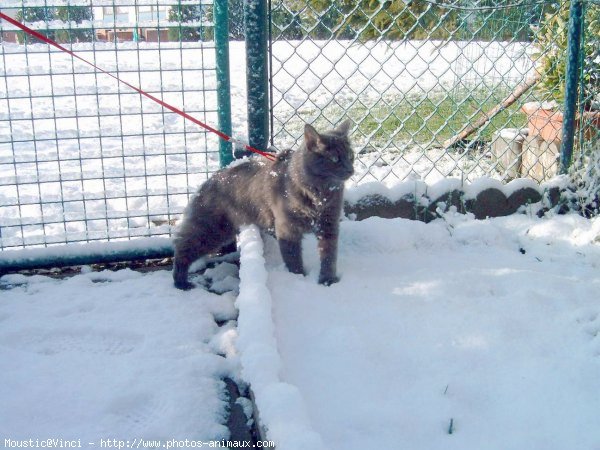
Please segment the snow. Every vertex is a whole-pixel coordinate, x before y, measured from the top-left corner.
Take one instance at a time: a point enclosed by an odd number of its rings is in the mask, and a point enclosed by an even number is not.
[[[235,264],[224,262],[212,268],[208,268],[204,273],[204,276],[213,281],[211,285],[211,290],[217,293],[233,292],[237,293],[239,285],[238,268]]]
[[[312,430],[301,393],[295,386],[281,381],[279,377],[281,362],[274,336],[271,316],[272,302],[270,294],[265,284],[267,277],[260,233],[256,226],[249,226],[240,231],[239,242],[241,255],[240,286],[240,294],[235,302],[240,312],[236,347],[241,353],[241,377],[252,386],[261,418],[268,426],[268,439],[276,441],[277,448],[322,450],[326,449],[319,435]]]
[[[465,200],[475,199],[479,193],[485,190],[490,189],[494,189],[503,190],[503,184],[498,180],[490,178],[483,177],[465,185],[464,194]]]
[[[500,137],[508,141],[518,141],[522,142],[529,133],[528,128],[517,129],[515,128],[504,128],[498,132]]]
[[[429,198],[433,201],[440,198],[443,194],[449,193],[453,191],[462,189],[464,184],[462,180],[455,178],[445,178],[441,180],[428,187],[427,193]]]
[[[487,177],[482,177],[470,183],[456,178],[444,178],[429,185],[422,181],[416,180],[399,182],[389,187],[384,184],[376,182],[368,182],[353,186],[351,182],[347,184],[344,196],[345,201],[351,204],[355,204],[371,196],[381,196],[393,202],[406,197],[415,198],[421,204],[426,204],[439,198],[443,195],[456,190],[464,192],[464,200],[474,199],[483,191],[489,189],[496,189],[504,193],[506,197],[521,189],[529,188],[541,192],[555,186],[566,187],[564,179],[558,179],[541,186],[531,179],[523,178],[515,179],[505,185],[498,180]]]
[[[143,274],[129,270],[93,272],[88,270],[64,281],[41,276],[6,275],[0,279],[0,396],[0,437],[18,440],[55,438],[80,439],[86,449],[89,442],[100,444],[100,439],[190,439],[205,440],[226,438],[224,386],[220,379],[232,371],[229,361],[215,353],[208,343],[217,330],[214,316],[226,321],[235,317],[232,296],[218,296],[202,290],[183,292],[173,289],[170,274],[166,271]]]
[[[531,179],[525,178],[521,178],[519,179],[515,179],[503,186],[502,190],[503,190],[504,194],[508,197],[517,191],[529,188],[540,192],[540,185]]]
[[[307,100],[316,105],[327,106],[333,91],[337,98],[355,97],[369,106],[383,94],[390,95],[409,92],[416,95],[425,95],[443,86],[454,86],[458,78],[465,78],[465,69],[471,72],[471,81],[482,76],[497,80],[521,80],[524,74],[533,68],[528,56],[531,49],[524,43],[507,44],[498,42],[485,44],[454,41],[446,42],[430,40],[416,41],[370,41],[358,46],[351,41],[334,40],[330,41],[278,41],[273,44],[274,54],[273,69],[280,82],[276,87],[275,104],[281,107],[285,104],[297,109],[304,107]],[[448,70],[450,62],[462,63],[465,67],[451,66],[457,70]],[[468,83],[463,79],[463,86]],[[301,80],[297,84],[293,80]]]
[[[360,200],[366,197],[376,195],[380,195],[387,198],[391,201],[395,201],[406,196],[413,196],[418,199],[425,195],[427,188],[425,182],[418,180],[399,182],[391,186],[387,186],[379,182],[367,182],[354,186],[351,181],[347,183],[347,188],[344,193],[345,200],[352,204],[356,203]]]
[[[255,392],[264,427],[280,448],[312,448],[297,446],[296,419],[306,426],[307,414],[310,429],[329,449],[411,448],[416,449],[594,449],[600,444],[599,392],[600,348],[600,300],[597,294],[600,283],[600,219],[587,220],[573,214],[546,219],[521,215],[477,221],[471,217],[451,213],[429,224],[409,220],[372,218],[361,222],[343,221],[341,230],[339,262],[340,283],[327,287],[317,285],[318,260],[314,238],[305,239],[306,278],[286,272],[272,237],[266,240],[267,291],[260,284],[264,278],[260,257],[255,257],[249,275],[258,275],[244,302],[261,304],[246,310],[240,305],[240,318],[253,322],[251,328],[240,328],[238,340],[244,378],[257,388]],[[273,402],[273,396],[289,403],[285,410],[265,407],[275,418],[263,414],[262,402]],[[261,251],[257,232],[243,246]],[[264,385],[286,385],[274,394],[273,389],[263,398]],[[250,343],[262,346],[260,352],[249,351]],[[269,375],[255,377],[264,369]]]

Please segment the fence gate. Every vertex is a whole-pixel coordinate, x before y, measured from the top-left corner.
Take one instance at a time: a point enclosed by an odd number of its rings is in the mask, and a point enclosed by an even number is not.
[[[217,138],[104,75],[54,48],[29,37],[7,22],[0,20],[0,250],[63,243],[129,239],[133,237],[169,235],[175,218],[187,203],[190,193],[220,165]],[[203,0],[182,2],[174,0],[87,0],[67,2],[52,0],[40,2],[9,0],[2,2],[1,11],[57,41],[98,66],[207,123],[217,124],[217,87],[212,4]]]
[[[556,173],[558,144],[540,147],[538,152],[528,157],[521,148],[527,138],[528,119],[520,108],[527,102],[546,102],[553,99],[552,88],[536,81],[544,64],[550,64],[552,75],[562,79],[557,83],[563,87],[566,56],[567,27],[570,2],[475,0],[371,1],[271,0],[271,91],[272,131],[276,145],[293,145],[300,140],[303,121],[315,122],[324,129],[348,117],[354,121],[353,139],[360,150],[355,181],[370,180],[395,181],[416,178],[432,182],[444,177],[455,177],[467,180],[488,176],[505,180],[526,175],[540,181]],[[584,35],[586,48],[587,84],[598,94],[599,69],[597,52],[600,36],[598,4],[586,0]],[[468,136],[461,138],[460,132],[492,111],[498,112]],[[523,95],[510,106],[500,107],[513,94],[523,91]],[[554,82],[545,76],[546,85]],[[502,139],[502,146],[493,144]]]

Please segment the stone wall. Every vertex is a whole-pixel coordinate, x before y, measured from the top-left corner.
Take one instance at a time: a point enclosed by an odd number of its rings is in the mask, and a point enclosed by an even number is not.
[[[350,191],[344,206],[344,211],[347,216],[356,220],[361,220],[374,216],[386,218],[402,218],[420,220],[427,222],[438,217],[452,208],[461,213],[472,213],[476,219],[505,216],[516,213],[520,208],[530,206],[535,213],[540,215],[559,203],[560,195],[560,188],[547,186],[542,187],[531,180],[520,179],[504,185],[497,181],[485,179],[467,186],[457,187],[455,183],[446,183],[447,190],[417,182],[414,189],[404,189],[405,194],[398,196],[391,190],[381,186],[378,192],[366,192],[362,194]]]

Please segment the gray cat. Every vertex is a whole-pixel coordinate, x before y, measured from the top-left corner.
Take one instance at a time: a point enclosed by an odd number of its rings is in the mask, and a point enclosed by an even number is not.
[[[354,154],[348,136],[350,122],[346,121],[337,128],[320,134],[309,123],[304,126],[304,142],[297,151],[287,150],[279,153],[274,161],[253,158],[247,161],[219,171],[203,184],[186,208],[182,222],[175,235],[174,244],[175,250],[173,276],[175,287],[186,290],[194,287],[188,280],[188,271],[191,263],[201,256],[215,252],[234,241],[240,226],[254,223],[262,229],[274,231],[278,241],[283,260],[290,273],[304,274],[301,246],[301,241],[304,233],[313,231],[317,238],[321,265],[318,283],[328,285],[337,282],[336,267],[339,223],[343,200],[344,183],[353,173]]]

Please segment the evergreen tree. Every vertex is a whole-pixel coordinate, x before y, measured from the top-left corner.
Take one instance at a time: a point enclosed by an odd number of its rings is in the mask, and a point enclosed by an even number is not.
[[[31,23],[36,22],[42,22],[49,23],[55,18],[55,9],[51,7],[43,7],[27,7],[19,10],[16,15],[16,20],[23,22],[27,22]],[[17,32],[17,38],[20,43],[32,43],[37,42],[37,40],[23,32]],[[38,32],[51,39],[55,39],[55,33],[51,30],[39,29]]]
[[[296,8],[298,2],[292,2],[284,0],[274,0],[271,4],[271,10],[272,32],[274,40],[280,39],[285,40],[298,40],[303,38],[303,31],[301,21],[300,14]]]
[[[204,21],[209,22],[212,18],[212,13],[199,4],[195,5],[188,4],[184,5],[180,4],[171,8],[168,14],[168,20],[171,22],[176,22],[180,24],[178,27],[170,27],[168,33],[169,39],[175,41],[195,41],[211,39],[213,35],[212,28],[210,30],[202,25],[198,26],[193,26],[185,25],[194,22],[200,22]]]
[[[381,37],[389,39],[423,39],[427,38],[442,39],[450,37],[457,28],[457,11],[433,4],[429,2],[404,0],[360,0],[356,9],[356,2],[349,0],[342,0],[337,2],[344,13],[342,25],[338,28],[342,30],[349,28],[362,40],[376,39]],[[321,3],[325,0],[312,0]]]
[[[312,12],[310,19],[311,24],[309,35],[315,39],[323,39],[338,38],[342,39],[355,37],[356,35],[351,26],[345,22],[345,17],[352,8],[354,2],[345,1],[323,0],[314,0],[311,2]]]
[[[93,19],[92,11],[91,7],[83,6],[62,6],[56,8],[56,17],[66,23],[74,22],[78,24],[87,21],[92,21]],[[89,29],[77,29],[60,30],[56,31],[56,39],[60,42],[89,42],[93,41],[93,30]]]
[[[533,36],[531,25],[538,23],[551,5],[529,0],[531,4],[526,3],[521,6],[506,8],[493,8],[502,5],[498,0],[474,0],[473,6],[482,10],[463,14],[464,34],[466,39],[474,39],[484,41],[502,40],[507,41],[530,41]]]

